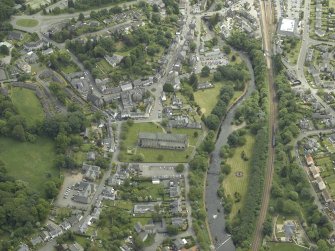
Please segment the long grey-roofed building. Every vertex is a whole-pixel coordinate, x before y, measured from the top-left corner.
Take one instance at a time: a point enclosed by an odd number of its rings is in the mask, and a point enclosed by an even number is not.
[[[187,135],[183,134],[171,134],[157,133],[153,133],[141,132],[138,137],[139,141],[139,147],[150,148],[168,149],[173,150],[183,150],[187,148],[188,144],[188,139]]]

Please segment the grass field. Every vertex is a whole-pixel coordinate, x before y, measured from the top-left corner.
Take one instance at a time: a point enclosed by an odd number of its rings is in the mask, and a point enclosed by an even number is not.
[[[268,246],[270,246],[269,251],[287,251],[285,250],[294,251],[302,251],[307,250],[307,249],[296,245],[291,243],[272,243]]]
[[[40,8],[41,5],[47,4],[51,2],[50,0],[27,0],[26,3],[28,6],[29,4],[32,9],[36,9]]]
[[[64,67],[61,68],[61,69],[64,73],[69,74],[80,71],[80,70],[74,63],[68,66]]]
[[[286,55],[288,59],[289,63],[294,64],[296,64],[300,51],[302,41],[300,39],[297,43],[297,44],[294,48],[289,50]]]
[[[41,104],[39,100],[36,96],[34,91],[22,88],[12,88],[11,92],[11,96],[13,103],[17,108],[19,112],[19,114],[25,118],[28,124],[29,125],[33,125],[37,122],[43,120],[45,115]]]
[[[39,22],[37,20],[33,19],[21,19],[17,20],[16,24],[19,26],[24,27],[33,27],[37,26]]]
[[[195,101],[201,108],[201,112],[205,114],[205,116],[209,115],[216,104],[217,103],[222,85],[220,84],[216,84],[214,88],[207,89],[194,92],[194,97]]]
[[[236,148],[234,154],[232,158],[227,159],[227,163],[231,166],[231,173],[223,180],[223,184],[224,190],[227,196],[229,196],[234,199],[235,191],[241,195],[241,200],[238,202],[233,204],[232,210],[230,216],[231,219],[236,215],[238,211],[242,206],[244,202],[245,196],[247,189],[249,177],[250,161],[255,140],[251,135],[246,135],[246,143],[244,146]],[[245,161],[240,157],[243,150],[249,159],[248,161]],[[243,177],[236,177],[235,173],[242,171],[243,173]]]
[[[127,133],[127,138],[123,141],[125,146],[135,149],[136,154],[144,154],[144,162],[187,162],[189,157],[194,149],[197,141],[201,134],[201,130],[191,129],[173,129],[173,133],[185,134],[189,135],[189,145],[188,149],[184,151],[172,150],[164,150],[147,148],[143,148],[137,147],[138,135],[141,132],[163,132],[161,127],[152,123],[137,123],[130,127]],[[126,159],[123,161],[130,162],[133,155],[127,154],[127,150],[126,150],[120,152],[124,153]],[[198,137],[194,137],[194,131],[198,131],[199,135]],[[159,160],[158,156],[162,155],[163,159]]]
[[[56,156],[54,146],[51,140],[44,138],[38,138],[35,144],[24,142],[19,142],[9,138],[2,138],[0,140],[0,158],[5,164],[9,175],[29,183],[29,186],[36,191],[43,191],[44,184],[50,176],[52,177],[59,176],[59,170],[53,167],[53,161]]]

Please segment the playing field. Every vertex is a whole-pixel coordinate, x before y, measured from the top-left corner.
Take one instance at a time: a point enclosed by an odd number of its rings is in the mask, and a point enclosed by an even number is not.
[[[41,104],[39,100],[36,96],[34,91],[23,88],[15,87],[17,88],[12,88],[11,92],[11,96],[13,104],[15,105],[18,110],[19,114],[25,118],[28,124],[29,125],[33,125],[37,122],[43,120],[45,115]]]
[[[20,19],[19,20],[18,19],[16,23],[18,26],[25,27],[34,27],[38,25],[38,21],[34,19]]]
[[[253,136],[247,134],[246,139],[246,143],[244,146],[236,148],[234,154],[232,158],[227,159],[227,163],[231,166],[231,171],[229,175],[225,177],[223,181],[223,185],[226,195],[231,197],[231,198],[235,199],[234,194],[239,193],[241,197],[240,202],[234,203],[231,211],[230,218],[233,218],[241,208],[244,202],[245,197],[247,190],[249,179],[250,161],[252,154],[252,150],[254,146],[255,140]],[[244,151],[246,156],[249,160],[247,162],[241,158],[242,151]],[[242,172],[243,176],[241,177],[237,177],[236,174],[238,172]]]
[[[38,138],[36,143],[21,142],[8,138],[0,137],[0,159],[4,162],[9,175],[29,183],[29,186],[37,192],[39,191],[43,192],[45,183],[48,179],[59,175],[59,170],[53,167],[53,163],[55,159],[56,155],[53,142],[49,139],[45,138]]]

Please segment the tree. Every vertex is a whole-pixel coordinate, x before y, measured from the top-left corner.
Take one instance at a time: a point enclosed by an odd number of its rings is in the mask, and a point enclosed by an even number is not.
[[[231,53],[231,49],[229,45],[224,45],[223,48],[224,53],[228,55]]]
[[[178,232],[178,227],[173,225],[168,225],[166,229],[167,229],[167,233],[171,236],[177,235],[179,231]]]
[[[23,124],[17,124],[13,129],[12,134],[15,138],[21,141],[25,141],[26,140],[25,131],[22,125]]]
[[[163,91],[166,92],[174,92],[174,88],[173,88],[172,84],[168,83],[165,83],[163,86]]]
[[[7,46],[6,45],[2,45],[1,47],[0,45],[0,54],[5,55],[9,55],[9,50]]]
[[[320,241],[319,239],[317,243],[318,249],[318,251],[329,251],[330,249],[326,241],[322,239],[320,239]]]
[[[184,164],[178,164],[175,169],[176,172],[178,173],[182,173],[183,172],[185,168]]]
[[[193,40],[189,45],[191,52],[195,52],[196,48],[196,44]]]
[[[55,197],[58,193],[58,190],[54,181],[47,181],[45,184],[45,190],[47,198],[51,199]]]
[[[215,130],[218,129],[219,125],[220,125],[220,121],[217,115],[211,114],[205,119],[205,123],[207,127],[211,130]]]
[[[198,78],[196,74],[194,73],[193,72],[189,78],[189,83],[194,87],[192,88],[196,89],[198,85]]]
[[[203,67],[201,71],[201,76],[204,77],[208,77],[210,74],[210,69],[207,65]]]

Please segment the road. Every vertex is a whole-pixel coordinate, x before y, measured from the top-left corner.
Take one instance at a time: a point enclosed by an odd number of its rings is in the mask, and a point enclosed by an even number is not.
[[[217,195],[217,191],[221,184],[219,181],[220,167],[221,160],[220,155],[220,148],[227,143],[227,137],[237,128],[232,125],[232,123],[236,109],[242,104],[244,100],[248,98],[255,89],[254,76],[253,70],[250,62],[248,58],[242,54],[240,54],[246,63],[248,67],[251,77],[251,79],[245,96],[230,109],[222,123],[216,143],[214,151],[211,154],[212,158],[208,171],[206,183],[207,183],[205,194],[205,201],[207,212],[207,217],[211,238],[214,242],[213,244],[216,251],[234,251],[235,249],[231,236],[226,233],[225,228],[225,223],[224,212],[221,200]]]
[[[277,110],[277,102],[276,98],[271,57],[272,50],[271,45],[272,24],[273,24],[272,18],[273,18],[271,6],[271,1],[264,1],[260,0],[260,11],[262,32],[263,46],[265,53],[268,70],[269,92],[269,135],[268,152],[268,156],[267,165],[265,171],[264,185],[262,197],[262,202],[261,207],[257,221],[253,239],[252,244],[252,251],[258,251],[260,248],[263,236],[262,231],[265,220],[267,213],[268,206],[270,198],[271,186],[273,177],[274,169],[275,148],[272,145],[272,138],[276,135],[273,135],[276,128]]]

